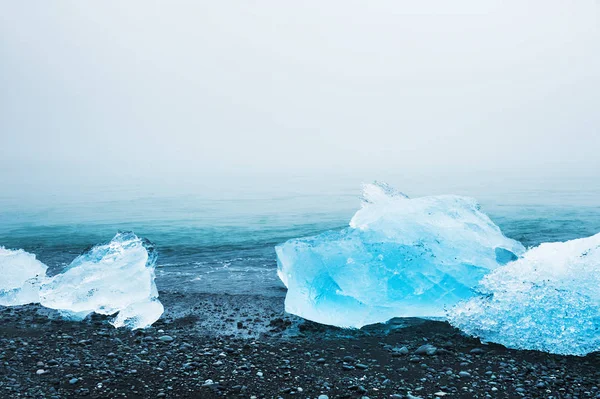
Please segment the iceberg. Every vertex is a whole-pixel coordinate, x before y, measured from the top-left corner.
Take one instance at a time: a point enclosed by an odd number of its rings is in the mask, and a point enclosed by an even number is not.
[[[517,258],[526,250],[520,243],[504,236],[498,227],[483,213],[475,199],[450,195],[410,198],[385,184],[376,183],[363,186],[362,206],[351,219],[349,227],[340,231],[329,231],[312,237],[292,239],[276,247],[279,277],[288,289],[284,306],[287,312],[319,323],[344,327],[359,328],[365,325],[386,321],[394,317],[445,317],[446,309],[474,295],[474,288],[487,273]]]
[[[556,243],[544,243],[526,252],[523,257],[492,272],[482,280],[480,290],[482,294],[452,308],[448,315],[450,323],[469,334],[480,338],[484,341],[498,343],[510,348],[536,350],[565,355],[583,355],[600,350],[600,233],[591,237]]]
[[[38,303],[45,307],[58,310],[66,318],[80,320],[92,313],[107,315],[116,315],[111,322],[115,327],[142,328],[149,326],[159,319],[165,309],[158,299],[158,292],[155,282],[155,268],[157,253],[154,246],[150,241],[137,237],[133,232],[123,232],[116,235],[109,243],[95,246],[78,257],[63,272],[52,277],[46,277],[47,266],[37,260],[35,256],[22,250],[10,250],[0,246],[0,306],[11,306]]]
[[[93,312],[105,315],[111,315],[118,313],[111,323],[116,327],[127,327],[133,329],[143,328],[152,324],[162,315],[164,308],[158,300],[158,292],[155,283],[155,268],[157,253],[154,246],[150,241],[138,237],[130,232],[117,234],[109,243],[95,246],[75,259],[64,272],[48,279],[41,284],[39,295],[41,304],[46,307],[58,310],[66,317],[72,319],[82,319]]]
[[[42,280],[46,274],[47,266],[37,260],[35,255],[26,252],[22,250],[10,250],[0,246],[0,305],[7,306],[15,306],[39,302],[39,287]]]

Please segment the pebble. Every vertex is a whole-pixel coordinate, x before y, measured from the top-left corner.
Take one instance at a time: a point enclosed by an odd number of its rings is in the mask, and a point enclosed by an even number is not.
[[[408,348],[405,346],[404,346],[400,348],[393,348],[392,351],[392,355],[396,354],[399,355],[407,355],[409,352]]]
[[[437,348],[429,344],[427,344],[420,346],[414,353],[417,355],[427,355],[431,356],[435,354],[437,352]]]
[[[235,398],[265,398],[294,397],[298,399],[359,398],[409,399],[422,398],[464,398],[526,397],[599,399],[600,358],[596,355],[574,359],[570,357],[501,349],[495,345],[485,346],[470,338],[462,337],[444,324],[429,322],[434,329],[430,332],[429,325],[411,332],[400,330],[390,335],[362,334],[350,340],[319,342],[325,334],[334,334],[326,327],[315,326],[316,330],[306,330],[300,339],[274,340],[267,334],[264,338],[196,335],[188,325],[199,321],[182,319],[179,325],[160,320],[155,328],[133,332],[98,323],[94,319],[78,323],[39,319],[35,307],[26,307],[17,312],[0,308],[0,392],[0,397],[13,398],[121,397],[173,398],[189,396]],[[248,313],[243,334],[249,334],[255,315]],[[160,328],[164,328],[176,342],[161,340]],[[237,332],[235,315],[231,313],[230,330],[223,333]],[[21,332],[35,324],[36,334],[31,337]],[[30,314],[30,318],[18,323],[15,317]],[[68,333],[73,339],[58,339]],[[79,345],[82,340],[91,343]],[[345,330],[343,334],[356,334]]]

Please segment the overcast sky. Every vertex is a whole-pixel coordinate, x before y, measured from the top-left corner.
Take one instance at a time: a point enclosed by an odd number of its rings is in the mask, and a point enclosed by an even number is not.
[[[446,176],[467,172],[474,174],[557,174],[567,178],[585,173],[598,178],[600,167],[600,3],[596,1],[283,1],[41,1],[37,2],[0,0],[0,180],[25,185],[44,180],[77,181],[92,177],[133,179],[142,175],[157,175],[163,180],[275,173],[329,176],[344,174],[376,179],[393,172],[407,176],[423,174]]]

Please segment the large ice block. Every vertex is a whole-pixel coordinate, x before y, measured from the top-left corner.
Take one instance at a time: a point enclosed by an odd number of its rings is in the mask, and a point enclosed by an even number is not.
[[[362,208],[353,216],[349,228],[339,231],[329,231],[313,237],[293,239],[276,247],[279,276],[288,289],[285,304],[286,311],[316,322],[343,327],[361,327],[368,324],[386,321],[393,317],[445,317],[446,308],[473,296],[473,289],[485,274],[514,259],[525,251],[521,244],[504,236],[498,227],[483,213],[474,199],[450,195],[434,196],[411,199],[384,184],[375,183],[363,186]]]
[[[39,285],[46,275],[47,266],[37,260],[35,255],[26,252],[22,250],[11,250],[0,246],[0,305],[7,306],[13,306],[39,302]]]
[[[40,291],[40,301],[43,306],[61,311],[63,315],[73,319],[81,319],[93,312],[106,315],[111,315],[119,312],[112,323],[117,327],[125,326],[134,329],[149,326],[157,320],[163,312],[163,306],[158,300],[158,293],[155,283],[155,266],[157,255],[153,244],[129,232],[127,233],[118,233],[109,243],[96,246],[75,259],[64,272],[49,279],[42,284]]]
[[[480,289],[481,295],[458,305],[449,312],[449,319],[452,324],[469,334],[479,337],[485,341],[499,343],[511,348],[538,350],[559,354],[581,355],[600,350],[600,233],[591,237],[556,243],[545,243],[526,252],[522,258],[497,269],[483,279]]]

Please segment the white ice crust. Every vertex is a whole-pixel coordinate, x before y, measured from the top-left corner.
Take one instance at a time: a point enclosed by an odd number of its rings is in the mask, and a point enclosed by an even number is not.
[[[484,278],[480,287],[481,295],[458,305],[449,313],[449,319],[452,324],[469,334],[479,337],[485,341],[499,343],[512,348],[537,350],[560,354],[581,355],[600,350],[600,233],[591,237],[556,243],[545,243],[526,252],[522,258],[497,269]]]
[[[13,306],[39,302],[39,285],[46,274],[47,266],[36,259],[35,255],[26,252],[22,250],[13,250],[0,247],[0,305],[7,306]]]

